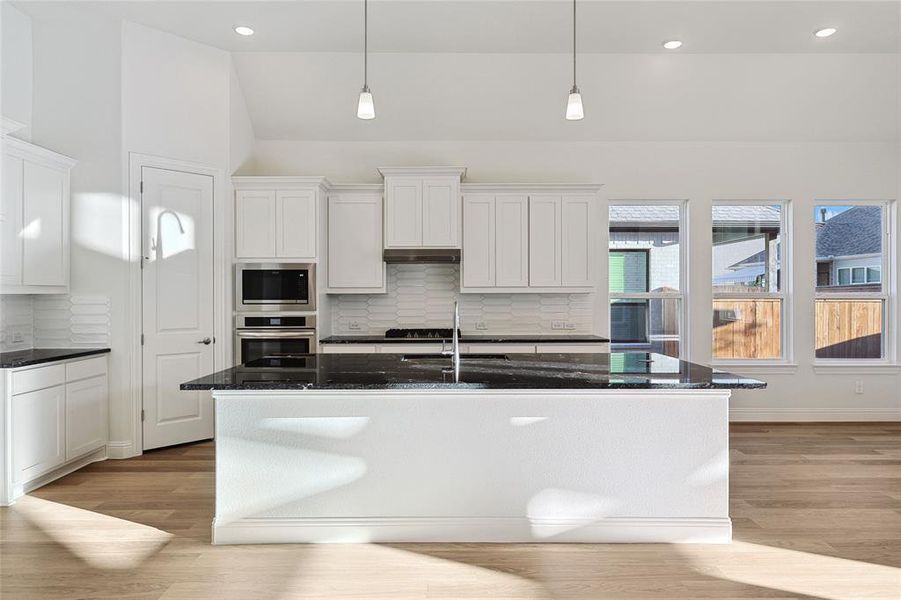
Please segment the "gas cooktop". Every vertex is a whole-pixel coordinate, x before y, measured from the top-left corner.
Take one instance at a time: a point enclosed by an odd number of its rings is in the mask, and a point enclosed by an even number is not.
[[[448,339],[452,337],[452,328],[396,328],[387,330],[385,334],[385,338],[399,338],[422,339]],[[458,335],[461,335],[459,331],[458,329]]]

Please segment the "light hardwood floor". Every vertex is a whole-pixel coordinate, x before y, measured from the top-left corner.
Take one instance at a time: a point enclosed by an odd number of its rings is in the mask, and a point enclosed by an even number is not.
[[[94,464],[22,498],[14,507],[0,510],[0,596],[5,600],[24,598],[184,599],[393,598],[868,598],[901,599],[901,424],[743,424],[732,426],[731,481],[735,542],[729,545],[480,545],[454,544],[274,546],[213,547],[208,544],[213,507],[213,444],[203,443],[150,452],[139,458]]]

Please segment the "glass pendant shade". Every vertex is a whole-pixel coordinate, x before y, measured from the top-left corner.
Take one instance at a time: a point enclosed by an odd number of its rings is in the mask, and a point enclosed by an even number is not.
[[[357,117],[360,119],[369,120],[375,118],[375,112],[373,98],[368,86],[364,86],[360,93],[358,102]]]
[[[581,96],[579,89],[575,85],[569,93],[566,111],[566,120],[580,120],[584,118],[584,114]]]

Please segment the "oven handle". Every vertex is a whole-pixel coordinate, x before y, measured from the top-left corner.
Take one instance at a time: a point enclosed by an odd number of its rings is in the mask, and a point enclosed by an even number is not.
[[[311,330],[295,330],[291,331],[283,330],[252,331],[244,330],[236,330],[236,336],[240,338],[311,338],[315,337],[315,331]]]

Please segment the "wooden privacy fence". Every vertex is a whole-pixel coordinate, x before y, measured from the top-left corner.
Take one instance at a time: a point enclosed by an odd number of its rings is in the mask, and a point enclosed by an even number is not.
[[[882,354],[883,301],[879,299],[844,300],[816,300],[816,358],[880,358]]]
[[[765,299],[733,300],[714,300],[713,349],[714,358],[721,359],[762,358],[777,358],[781,356],[781,299]]]
[[[713,347],[714,357],[718,359],[777,358],[781,356],[781,299],[714,300]],[[853,300],[844,299],[840,300],[819,300],[815,301],[816,343],[816,358],[880,358],[882,354],[883,307],[880,299],[867,299]]]

